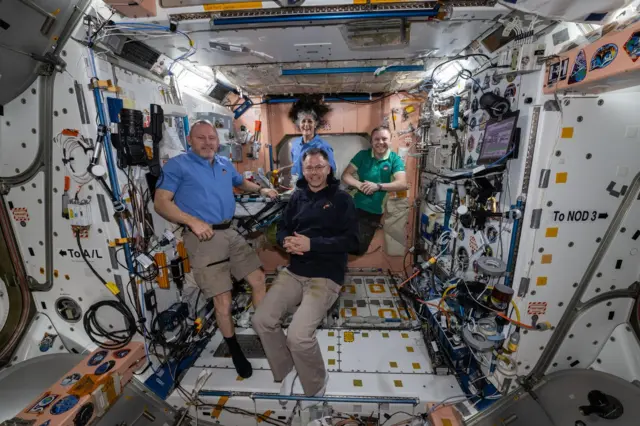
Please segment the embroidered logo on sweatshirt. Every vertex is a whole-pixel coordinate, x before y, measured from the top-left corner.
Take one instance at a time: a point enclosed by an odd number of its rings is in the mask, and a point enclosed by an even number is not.
[[[324,204],[323,209],[331,208],[333,206],[331,202],[328,201]]]

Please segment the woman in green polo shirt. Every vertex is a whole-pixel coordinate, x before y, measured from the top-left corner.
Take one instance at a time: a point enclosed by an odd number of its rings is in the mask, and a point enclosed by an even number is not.
[[[344,183],[359,190],[354,196],[354,200],[358,215],[360,230],[360,243],[358,255],[365,254],[376,231],[379,227],[384,211],[384,206],[388,192],[402,191],[408,189],[404,164],[402,160],[396,153],[391,151],[389,146],[391,142],[391,132],[388,127],[382,126],[374,129],[371,134],[371,142],[372,148],[358,152],[353,158],[342,174],[342,179]]]

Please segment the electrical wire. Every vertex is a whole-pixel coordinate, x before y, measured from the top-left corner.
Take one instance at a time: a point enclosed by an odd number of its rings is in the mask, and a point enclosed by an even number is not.
[[[87,152],[93,152],[94,146],[81,135],[75,136],[65,135],[61,132],[54,138],[54,142],[61,148],[62,154],[62,161],[68,174],[80,185],[85,185],[94,179],[94,176],[90,173],[86,167],[80,170],[76,170],[74,166],[75,159],[72,153],[82,150],[83,154],[88,156]],[[64,135],[65,139],[61,139]],[[87,160],[87,165],[90,163]]]

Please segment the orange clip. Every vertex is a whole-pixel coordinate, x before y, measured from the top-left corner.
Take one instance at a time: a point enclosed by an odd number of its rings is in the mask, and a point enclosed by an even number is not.
[[[261,130],[261,122],[260,120],[256,120],[255,123],[255,132],[260,132]]]
[[[65,192],[69,191],[70,187],[71,181],[69,176],[65,176],[64,181],[64,192]]]
[[[76,137],[79,135],[79,131],[74,129],[63,129],[61,133],[63,134],[61,135]]]

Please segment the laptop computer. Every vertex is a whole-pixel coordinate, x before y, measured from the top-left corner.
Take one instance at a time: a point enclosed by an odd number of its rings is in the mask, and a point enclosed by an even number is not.
[[[505,166],[504,161],[512,152],[516,143],[515,138],[517,123],[519,116],[519,111],[513,111],[499,118],[493,118],[488,121],[485,130],[480,153],[475,165],[463,168],[450,170],[443,170],[438,174],[443,177],[452,179],[461,178],[467,178],[475,176],[482,176],[502,170]]]

